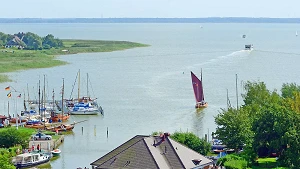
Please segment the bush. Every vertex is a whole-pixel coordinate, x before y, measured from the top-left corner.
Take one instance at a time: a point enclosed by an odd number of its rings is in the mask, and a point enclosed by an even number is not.
[[[91,45],[80,43],[75,43],[75,44],[71,46],[73,47],[90,47]]]
[[[246,169],[247,167],[247,162],[244,160],[232,160],[234,159],[227,161],[224,163],[225,168],[228,169]]]
[[[224,165],[227,161],[238,160],[244,160],[244,159],[236,154],[229,154],[231,155],[227,155],[218,159],[217,164],[217,165],[221,165],[224,166]]]
[[[22,147],[26,147],[28,146],[29,138],[31,137],[32,131],[32,130],[25,131],[20,129],[21,130],[17,130],[16,128],[11,127],[9,128],[1,129],[0,134],[0,147],[3,148],[7,148],[12,147],[16,145],[21,145]]]
[[[206,142],[204,139],[200,139],[199,137],[194,134],[190,132],[174,132],[170,137],[176,141],[180,143],[185,145],[191,149],[203,155],[207,155],[210,150],[211,146],[210,143]]]

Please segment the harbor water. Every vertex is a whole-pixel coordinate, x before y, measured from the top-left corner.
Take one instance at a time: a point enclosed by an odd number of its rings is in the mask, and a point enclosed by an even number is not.
[[[7,102],[10,101],[10,113],[23,111],[23,98],[12,97],[8,99],[4,88],[10,85],[23,93],[29,93],[30,100],[38,98],[38,80],[43,86],[43,75],[46,75],[46,94],[51,100],[53,88],[55,92],[55,98],[59,100],[63,77],[65,82],[65,98],[76,97],[75,93],[71,94],[77,71],[81,69],[82,85],[81,93],[85,95],[86,91],[84,76],[87,72],[92,85],[89,91],[93,97],[97,97],[98,102],[104,110],[104,115],[80,116],[71,115],[69,122],[87,121],[76,124],[72,134],[65,136],[63,144],[59,147],[62,152],[60,157],[49,164],[55,169],[67,169],[81,167],[90,167],[89,164],[136,135],[148,135],[156,131],[172,132],[179,131],[190,131],[201,137],[215,131],[214,117],[227,105],[227,88],[231,105],[237,107],[236,88],[236,73],[238,77],[238,104],[242,105],[243,84],[247,81],[263,81],[271,91],[276,89],[279,93],[283,83],[295,83],[300,84],[300,71],[299,67],[300,59],[300,37],[295,37],[295,32],[300,26],[296,24],[193,24],[153,24],[148,23],[130,24],[27,24],[0,24],[3,33],[34,32],[41,36],[45,36],[50,33],[61,39],[85,39],[130,41],[149,44],[149,47],[137,48],[127,50],[111,52],[78,54],[61,56],[57,58],[70,64],[51,68],[35,69],[8,73],[13,82],[0,84],[2,90],[0,98],[0,111],[2,115],[6,115],[8,110]],[[190,74],[190,70],[199,76],[202,68],[205,100],[209,103],[208,108],[197,112],[194,107],[195,103]],[[253,44],[254,50],[244,50],[245,44]],[[247,38],[241,38],[245,34]]]

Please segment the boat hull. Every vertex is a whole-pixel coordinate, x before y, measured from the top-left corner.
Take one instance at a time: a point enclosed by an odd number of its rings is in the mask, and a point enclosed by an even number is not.
[[[50,161],[50,157],[47,158],[43,160],[38,161],[33,163],[22,163],[14,164],[14,165],[16,168],[17,169],[27,168],[36,166],[46,163]]]
[[[51,152],[53,156],[59,156],[61,152],[61,151],[57,149],[52,151]]]
[[[73,125],[69,125],[67,126],[62,126],[64,127],[60,126],[56,127],[46,128],[48,131],[57,132],[61,132],[72,131],[73,130],[75,126]]]
[[[200,109],[208,107],[208,103],[206,101],[203,105],[203,103],[196,103],[195,107],[196,109]]]
[[[71,111],[70,114],[73,115],[96,115],[100,112],[98,111]]]

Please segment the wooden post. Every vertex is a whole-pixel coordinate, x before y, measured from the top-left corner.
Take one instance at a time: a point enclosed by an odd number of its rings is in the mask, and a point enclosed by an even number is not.
[[[108,134],[109,134],[108,130],[108,126],[107,129],[107,137],[108,139]]]

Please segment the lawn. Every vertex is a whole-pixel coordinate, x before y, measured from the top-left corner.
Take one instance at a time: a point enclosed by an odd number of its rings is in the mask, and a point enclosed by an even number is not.
[[[277,167],[276,158],[260,158],[256,161],[258,162],[258,166],[252,166],[252,169],[289,169],[286,167]]]

